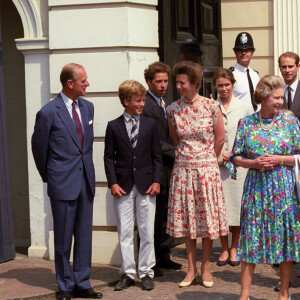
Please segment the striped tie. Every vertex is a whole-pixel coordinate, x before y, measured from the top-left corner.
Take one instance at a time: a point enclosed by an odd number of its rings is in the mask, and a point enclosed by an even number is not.
[[[76,103],[77,102],[73,101],[72,106],[72,114],[73,120],[75,124],[77,134],[80,142],[81,148],[83,147],[83,132],[81,123],[75,107]]]
[[[138,135],[138,130],[135,117],[133,116],[132,115],[131,120],[130,118],[132,124],[131,131],[130,141],[133,149],[135,149],[137,143]]]

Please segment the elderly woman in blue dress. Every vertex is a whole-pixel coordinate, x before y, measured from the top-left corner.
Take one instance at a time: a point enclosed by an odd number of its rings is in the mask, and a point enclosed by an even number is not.
[[[289,286],[292,270],[293,261],[300,261],[300,220],[293,168],[295,155],[300,153],[300,124],[297,119],[280,111],[284,95],[284,84],[278,76],[267,75],[262,78],[258,84],[254,94],[254,99],[257,104],[261,104],[261,110],[240,120],[233,149],[230,159],[233,164],[228,164],[234,177],[234,165],[249,168],[245,182],[242,202],[240,235],[238,244],[237,259],[241,261],[241,289],[240,300],[245,300],[249,298],[250,288],[255,267],[257,263],[279,264],[281,284],[279,295],[280,300],[289,299]]]
[[[231,179],[229,170],[224,166],[229,160],[237,129],[238,121],[244,117],[254,113],[252,104],[237,99],[233,96],[232,91],[235,81],[233,73],[229,70],[224,68],[220,68],[215,73],[213,77],[213,85],[218,93],[217,101],[218,101],[222,112],[225,131],[225,142],[222,149],[221,154],[218,159],[225,198],[226,211],[228,224],[231,228],[232,238],[230,250],[228,244],[228,235],[220,236],[220,239],[222,247],[222,253],[218,260],[217,265],[222,266],[229,264],[232,266],[238,266],[241,262],[236,260],[237,248],[240,230],[240,218],[241,202],[243,191],[243,187],[245,179],[247,173],[247,169],[241,167],[237,167],[237,180]]]

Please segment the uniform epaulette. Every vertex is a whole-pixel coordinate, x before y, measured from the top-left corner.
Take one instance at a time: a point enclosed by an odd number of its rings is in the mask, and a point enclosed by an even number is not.
[[[229,69],[232,73],[235,69],[234,67],[230,67]]]
[[[259,75],[259,72],[255,70],[254,71]]]

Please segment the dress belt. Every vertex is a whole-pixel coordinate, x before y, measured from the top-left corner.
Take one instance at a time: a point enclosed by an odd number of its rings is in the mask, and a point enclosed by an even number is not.
[[[185,168],[198,167],[203,165],[210,164],[212,163],[217,165],[217,159],[214,157],[210,157],[212,158],[201,158],[201,160],[175,160],[174,166],[185,167]]]

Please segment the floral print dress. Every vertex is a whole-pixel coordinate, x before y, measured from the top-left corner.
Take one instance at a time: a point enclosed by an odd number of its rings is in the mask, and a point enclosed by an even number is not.
[[[247,175],[244,185],[244,190],[242,199],[241,220],[240,236],[238,244],[238,248],[237,259],[249,263],[280,263],[284,261],[300,261],[300,229],[298,204],[293,167],[284,165],[277,166],[272,170],[267,170],[249,169]],[[268,131],[263,130],[260,124],[258,112],[252,115],[244,118],[239,121],[238,129],[231,157],[231,162],[236,156],[241,156],[248,159],[254,159],[265,154],[284,155],[291,155],[300,153],[300,132],[299,128],[300,124],[298,120],[290,115],[279,112],[276,117],[272,128]],[[270,124],[272,119],[263,119],[264,126]],[[233,175],[234,175],[234,168],[230,168]]]
[[[222,235],[228,235],[225,204],[220,173],[214,148],[214,128],[217,123],[219,105],[216,101],[202,97],[199,101],[189,104],[181,99],[173,103],[167,107],[167,112],[171,123],[176,130],[179,140],[175,153],[175,161],[172,173],[169,194],[167,233],[175,237],[188,237],[195,239],[200,237],[205,238],[215,239]]]

